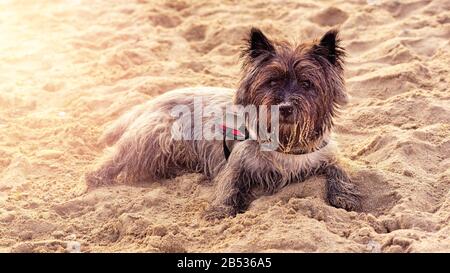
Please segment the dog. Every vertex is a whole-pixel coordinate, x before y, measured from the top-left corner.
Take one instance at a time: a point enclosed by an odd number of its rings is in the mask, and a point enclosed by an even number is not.
[[[270,40],[260,29],[251,28],[242,51],[243,66],[241,79],[236,90],[211,87],[185,88],[167,92],[131,110],[108,127],[100,140],[109,146],[96,169],[86,174],[88,189],[101,185],[108,185],[174,177],[184,172],[200,172],[213,181],[216,186],[214,200],[205,212],[206,219],[218,219],[235,215],[246,210],[251,202],[262,193],[271,194],[291,183],[301,182],[312,176],[323,175],[326,180],[326,199],[333,206],[349,210],[361,210],[361,197],[345,170],[339,165],[332,136],[333,120],[339,112],[339,108],[348,102],[343,74],[345,51],[341,45],[337,29],[330,29],[319,40],[293,45],[285,41]],[[257,138],[217,140],[175,140],[173,134],[173,128],[177,120],[170,111],[178,105],[187,106],[191,113],[195,113],[194,97],[201,97],[206,106],[224,109],[230,105],[278,106],[279,110],[278,148],[267,151],[261,149],[261,141]],[[196,114],[189,114],[187,118],[188,129],[192,129],[191,120]],[[212,122],[212,118],[202,117],[203,121]]]

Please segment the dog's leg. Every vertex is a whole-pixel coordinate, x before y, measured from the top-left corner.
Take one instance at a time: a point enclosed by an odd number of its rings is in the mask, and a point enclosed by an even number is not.
[[[235,215],[240,211],[244,210],[249,205],[249,187],[248,182],[239,178],[239,170],[228,164],[219,174],[215,179],[216,186],[215,199],[207,210],[205,214],[206,219],[210,220],[213,219],[219,219]]]
[[[103,186],[115,184],[117,176],[121,173],[125,166],[125,162],[120,158],[123,156],[123,152],[118,151],[114,149],[111,154],[107,156],[107,158],[102,161],[100,166],[95,170],[86,174],[85,178],[88,188],[89,189],[100,186]],[[119,151],[122,147],[118,147]]]
[[[121,183],[131,183],[154,179],[166,178],[174,176],[178,169],[177,160],[182,160],[186,153],[186,145],[175,146],[171,138],[171,129],[170,124],[165,118],[165,115],[156,120],[144,115],[134,121],[126,130],[127,130],[118,140],[115,144],[106,151],[104,157],[99,161],[99,165],[96,169],[85,176],[87,184],[89,189],[99,186]],[[160,126],[165,122],[169,126]]]
[[[336,164],[328,164],[322,167],[322,171],[326,178],[327,198],[328,202],[333,206],[341,208],[352,211],[361,209],[361,204],[360,195],[349,177],[343,169]]]
[[[223,218],[236,215],[237,213],[246,209],[251,201],[251,183],[250,177],[243,175],[249,171],[246,167],[247,161],[251,160],[247,157],[252,154],[250,151],[252,144],[248,143],[235,148],[229,158],[228,161],[224,167],[218,174],[214,180],[216,186],[215,197],[214,201],[206,211],[205,218],[209,220]],[[246,157],[242,155],[246,153]]]

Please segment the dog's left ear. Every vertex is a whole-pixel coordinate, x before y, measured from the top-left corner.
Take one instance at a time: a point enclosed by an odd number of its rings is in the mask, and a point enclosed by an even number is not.
[[[344,49],[340,45],[340,40],[338,37],[338,29],[331,29],[321,38],[319,43],[313,46],[313,53],[319,56],[324,57],[332,64],[337,66],[341,68],[342,66],[344,56],[345,58],[345,53]]]

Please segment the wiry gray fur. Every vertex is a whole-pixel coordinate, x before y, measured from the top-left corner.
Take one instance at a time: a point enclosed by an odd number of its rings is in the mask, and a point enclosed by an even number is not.
[[[359,195],[346,173],[338,166],[333,151],[333,140],[331,139],[332,121],[338,106],[344,104],[346,98],[342,73],[342,57],[343,51],[337,44],[328,46],[328,42],[337,43],[336,31],[328,32],[319,43],[306,44],[289,51],[285,43],[281,47],[271,42],[257,30],[253,29],[251,34],[244,72],[252,71],[253,75],[243,75],[240,88],[236,91],[230,89],[207,87],[181,89],[168,92],[133,109],[107,128],[102,138],[103,143],[110,145],[96,170],[87,174],[86,179],[89,188],[101,185],[108,185],[173,177],[183,172],[201,172],[216,183],[216,192],[214,201],[206,213],[207,218],[222,218],[245,210],[251,201],[257,197],[254,193],[262,191],[272,193],[293,182],[300,182],[312,175],[324,175],[327,180],[327,198],[331,205],[350,210],[360,209]],[[289,154],[286,150],[270,151],[262,151],[257,140],[233,141],[229,142],[232,152],[227,162],[224,158],[222,140],[173,140],[171,129],[176,119],[170,113],[174,106],[187,105],[194,114],[194,97],[203,97],[204,107],[212,106],[223,109],[228,105],[238,102],[251,101],[259,105],[270,105],[280,103],[277,92],[286,92],[298,107],[295,111],[294,122],[282,124],[282,132],[290,142],[290,150],[299,149],[307,154]],[[275,69],[284,69],[283,63],[292,57],[306,67],[317,67],[315,75],[309,70],[302,72],[300,77],[307,77],[312,82],[312,86],[299,85],[298,89],[274,89],[264,84],[271,73],[266,67],[271,65]],[[301,91],[307,88],[315,88],[316,95],[312,96],[310,91]],[[204,122],[214,122],[212,118],[205,118]],[[294,126],[300,128],[301,134],[295,132]],[[277,63],[273,56],[284,61]],[[258,72],[261,68],[266,68],[266,72]],[[328,144],[318,149],[323,142]]]

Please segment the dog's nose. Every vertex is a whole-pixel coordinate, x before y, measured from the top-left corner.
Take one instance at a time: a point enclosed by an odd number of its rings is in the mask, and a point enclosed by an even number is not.
[[[289,105],[283,105],[279,107],[280,115],[285,118],[286,118],[292,115],[292,114],[294,110],[293,106]]]

